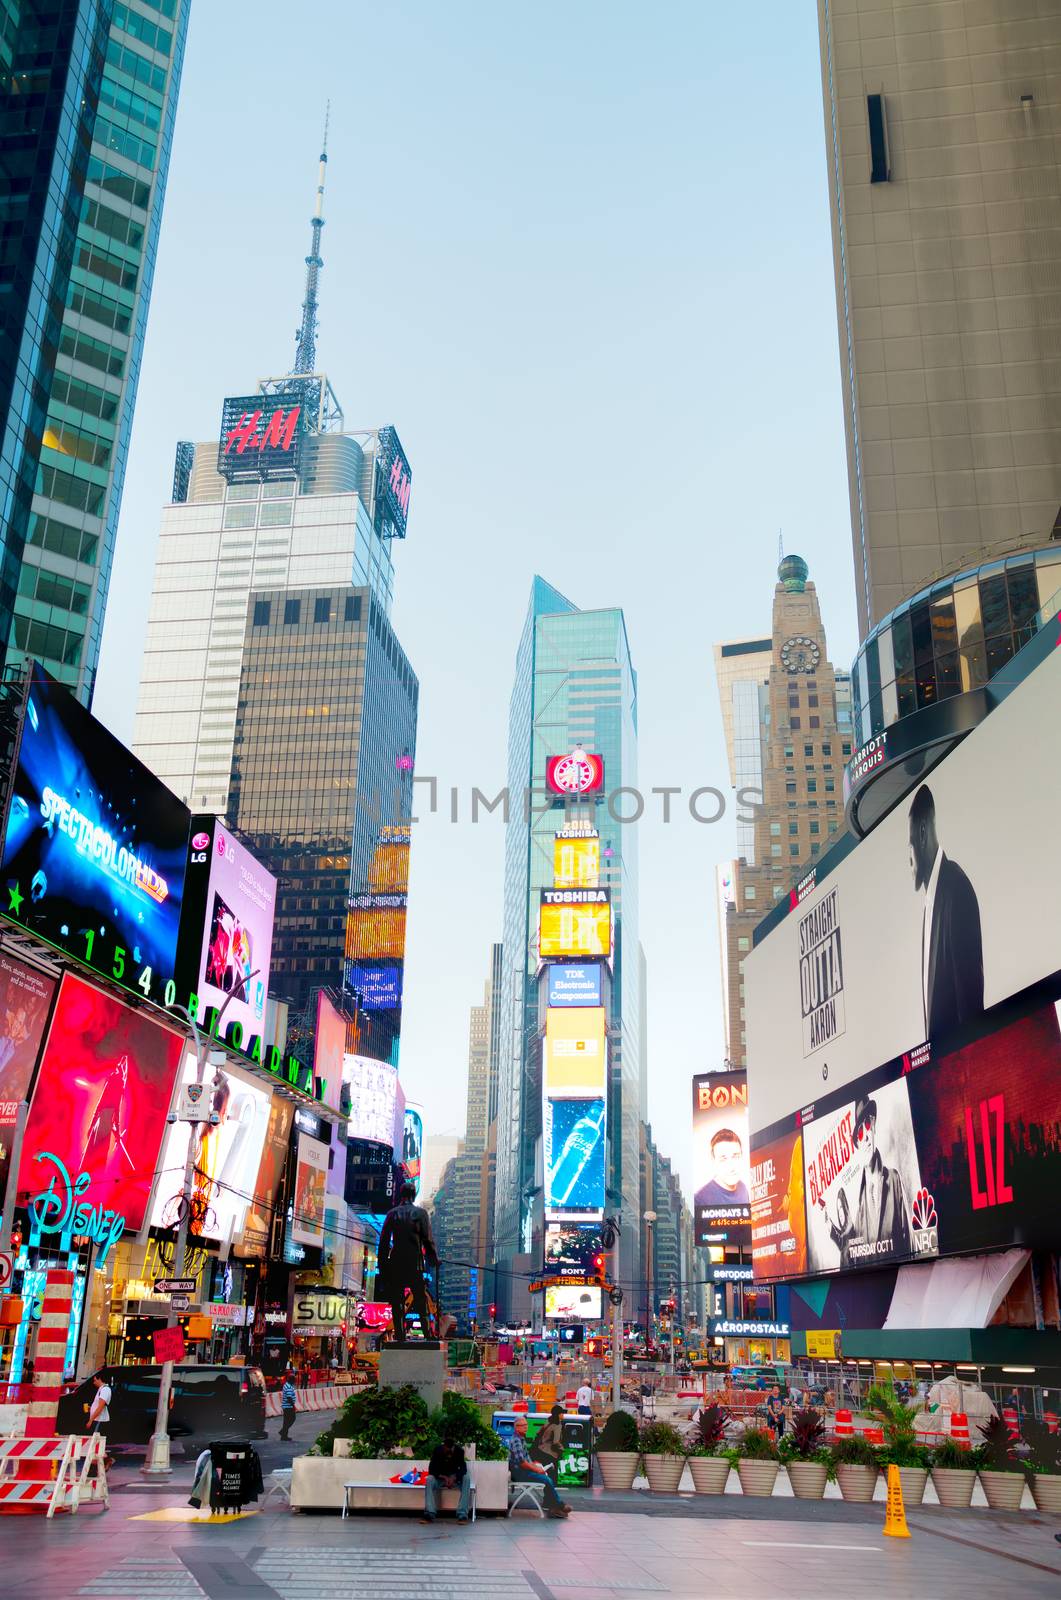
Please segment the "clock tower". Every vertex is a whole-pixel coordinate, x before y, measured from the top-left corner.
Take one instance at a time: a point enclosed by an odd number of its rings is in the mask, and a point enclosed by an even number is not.
[[[770,638],[717,646],[715,651],[733,788],[760,788],[763,802],[754,808],[737,800],[738,816],[755,816],[747,826],[738,825],[738,858],[719,867],[720,918],[727,1054],[734,1067],[745,1064],[741,962],[751,947],[755,926],[813,865],[843,827],[843,770],[852,748],[850,678],[830,664],[815,586],[802,557],[788,554],[779,564]]]

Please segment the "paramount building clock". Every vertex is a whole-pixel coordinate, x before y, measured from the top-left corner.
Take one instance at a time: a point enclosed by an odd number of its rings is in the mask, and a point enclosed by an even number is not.
[[[781,665],[790,673],[813,672],[821,661],[821,650],[816,641],[806,636],[793,636],[785,641],[780,650]]]

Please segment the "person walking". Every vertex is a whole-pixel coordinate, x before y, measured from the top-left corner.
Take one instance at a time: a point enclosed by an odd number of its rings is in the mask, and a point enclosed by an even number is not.
[[[551,1480],[554,1484],[558,1483],[560,1457],[563,1450],[563,1407],[555,1403],[551,1408],[549,1420],[536,1436],[534,1443],[533,1450],[539,1460],[549,1473]]]
[[[456,1440],[448,1430],[431,1455],[425,1487],[424,1523],[434,1523],[438,1510],[438,1493],[441,1488],[456,1488],[460,1491],[456,1522],[467,1525],[470,1513],[471,1481],[463,1448]]]
[[[593,1390],[588,1381],[583,1381],[576,1393],[576,1403],[579,1414],[588,1415],[592,1413]]]
[[[564,1518],[570,1514],[570,1506],[561,1501],[544,1466],[531,1460],[526,1444],[527,1420],[525,1415],[519,1414],[516,1419],[513,1433],[509,1446],[509,1469],[511,1480],[541,1484],[546,1515],[551,1518]]]
[[[774,1385],[766,1402],[766,1408],[769,1420],[775,1431],[778,1441],[784,1433],[786,1421],[785,1408],[785,1403],[780,1393],[779,1385]]]
[[[88,1413],[88,1433],[92,1435],[98,1433],[103,1434],[105,1439],[107,1427],[110,1421],[109,1406],[112,1396],[112,1389],[105,1373],[96,1373],[92,1379],[97,1389]],[[107,1451],[104,1458],[104,1470],[110,1470],[114,1463],[114,1457]]]
[[[295,1374],[293,1368],[287,1368],[281,1394],[281,1405],[282,1427],[279,1437],[281,1441],[286,1441],[297,1414],[297,1392],[295,1382]]]

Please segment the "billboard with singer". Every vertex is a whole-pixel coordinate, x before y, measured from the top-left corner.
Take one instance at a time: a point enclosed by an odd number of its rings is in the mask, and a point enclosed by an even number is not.
[[[268,992],[277,881],[249,850],[214,816],[192,817],[178,955],[178,977],[182,987],[199,994],[204,1006],[224,1007],[224,1030],[238,1021],[244,1042],[262,1033]]]
[[[803,1148],[801,1129],[793,1127],[752,1151],[750,1175],[751,1217],[751,1250],[755,1279],[766,1280],[805,1273],[807,1269],[807,1235],[804,1193]]]
[[[194,1170],[189,1230],[197,1238],[239,1243],[253,1198],[269,1127],[271,1094],[267,1085],[248,1073],[229,1066],[208,1066],[203,1084],[218,1122],[176,1122],[169,1127],[162,1156],[151,1221],[155,1227],[174,1228],[179,1224],[183,1201],[183,1188],[189,1137],[194,1141]],[[194,1054],[187,1050],[181,1076],[184,1084],[196,1082],[198,1070]]]

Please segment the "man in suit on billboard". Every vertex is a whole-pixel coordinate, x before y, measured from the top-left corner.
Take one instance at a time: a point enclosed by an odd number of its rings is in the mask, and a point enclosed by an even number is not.
[[[975,890],[962,868],[946,856],[938,840],[934,797],[927,785],[919,787],[909,810],[910,863],[916,890],[925,892],[921,953],[921,976],[926,1040],[944,1036],[983,1010],[984,973],[980,911]]]
[[[823,1194],[820,1201],[831,1236],[841,1253],[841,1270],[873,1261],[865,1251],[852,1252],[852,1245],[875,1246],[880,1257],[887,1255],[896,1260],[911,1256],[909,1209],[901,1174],[897,1167],[885,1166],[877,1145],[878,1103],[871,1097],[860,1097],[856,1104],[852,1126],[853,1170],[858,1185],[853,1214],[843,1187],[838,1188],[835,1216],[830,1214]]]

